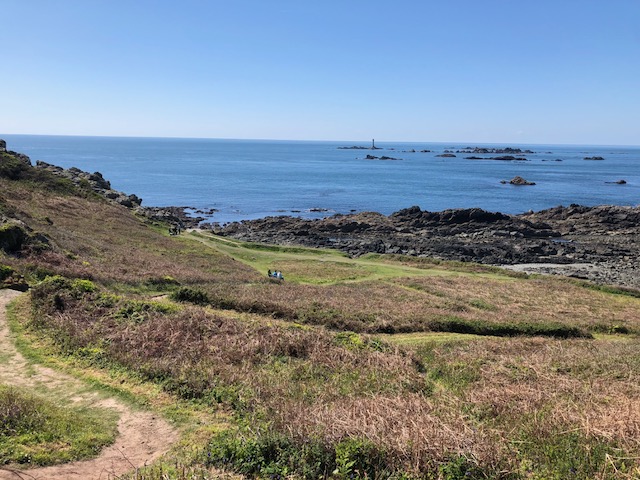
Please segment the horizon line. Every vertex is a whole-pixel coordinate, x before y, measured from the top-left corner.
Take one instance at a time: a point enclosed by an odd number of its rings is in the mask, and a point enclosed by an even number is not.
[[[330,140],[322,139],[298,139],[276,138],[245,138],[223,137],[176,136],[157,136],[135,135],[107,135],[59,134],[23,133],[0,133],[0,139],[3,139],[2,135],[21,136],[95,138],[130,139],[141,139],[196,140],[240,141],[269,142],[324,142],[328,143],[347,142],[365,142],[368,144],[374,139],[362,140],[354,140],[334,139]],[[375,140],[380,144],[416,143],[419,144],[456,144],[497,145],[530,145],[553,146],[581,146],[604,147],[633,147],[640,148],[640,144],[598,144],[576,143],[564,143],[514,142],[463,141],[437,140],[432,141],[418,140]]]

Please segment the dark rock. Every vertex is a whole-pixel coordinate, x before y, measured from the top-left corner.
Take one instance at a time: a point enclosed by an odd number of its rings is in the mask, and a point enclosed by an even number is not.
[[[0,140],[0,152],[6,152],[6,141],[1,139]]]
[[[584,157],[584,160],[600,161],[605,159],[604,158],[600,156],[594,156],[590,157]]]
[[[436,157],[452,158],[456,157],[456,155],[452,153],[444,153],[442,154],[436,155]]]
[[[387,156],[383,156],[385,155],[379,157],[372,155],[368,154],[365,158],[367,160],[401,160],[398,158],[391,157]]]
[[[459,150],[458,153],[488,154],[531,154],[536,153],[530,150],[523,150],[519,148],[513,148],[509,147],[501,148],[472,147],[466,147],[466,148]]]
[[[519,186],[530,185],[535,185],[535,182],[530,182],[519,176],[515,177],[509,181],[510,184]]]
[[[29,236],[23,227],[15,223],[7,223],[0,226],[0,250],[10,254],[16,253],[22,250]]]
[[[89,175],[88,179],[95,187],[100,188],[107,190],[111,189],[111,186],[109,181],[105,180],[100,172],[96,172],[94,173]]]
[[[375,150],[382,149],[381,147],[377,147],[374,145],[368,147],[364,146],[343,146],[337,147],[337,149],[346,150]]]
[[[511,161],[526,161],[528,160],[524,157],[515,157],[511,155],[504,155],[506,156],[491,157],[492,160]]]
[[[0,249],[8,254],[16,255],[20,255],[27,251],[37,253],[51,248],[50,239],[43,234],[35,232],[20,220],[5,217],[0,214]]]
[[[192,216],[187,213],[187,210],[194,210],[190,207],[139,207],[135,210],[140,214],[152,220],[168,223],[180,226],[182,228],[197,228],[205,219],[204,217]]]

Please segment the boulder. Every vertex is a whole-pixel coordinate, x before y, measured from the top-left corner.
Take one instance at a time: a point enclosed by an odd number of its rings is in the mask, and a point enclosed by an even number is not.
[[[0,249],[7,253],[16,253],[21,251],[26,242],[29,237],[24,228],[15,223],[12,222],[0,225]]]
[[[6,152],[6,141],[1,139],[0,140],[0,152]]]

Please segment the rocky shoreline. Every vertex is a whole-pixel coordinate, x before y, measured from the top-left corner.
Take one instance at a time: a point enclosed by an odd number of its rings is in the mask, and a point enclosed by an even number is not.
[[[517,215],[489,212],[478,208],[447,210],[439,212],[424,211],[416,206],[401,210],[388,216],[373,212],[342,214],[315,220],[287,216],[269,217],[221,225],[201,223],[214,211],[201,212],[189,207],[143,207],[139,197],[114,190],[99,172],[88,173],[75,168],[66,169],[38,161],[34,167],[68,179],[76,184],[88,186],[99,195],[124,206],[145,217],[184,228],[205,228],[216,234],[254,242],[339,249],[354,257],[369,253],[397,254],[496,265],[524,272],[558,274],[589,280],[599,283],[640,289],[640,206],[628,207],[607,205],[592,207],[573,205]],[[28,156],[7,150],[5,141],[0,140],[0,153],[12,155],[26,166],[32,166]],[[483,151],[469,149],[464,153],[529,153],[511,149]],[[520,184],[531,184],[523,179]],[[0,218],[0,224],[9,220]]]
[[[398,211],[388,216],[372,212],[332,216],[318,221],[285,216],[207,226],[213,233],[246,241],[340,249],[352,256],[374,253],[396,254],[497,265],[524,272],[559,274],[606,284],[640,289],[640,207],[602,206],[590,207],[572,205],[517,215],[510,215],[485,211],[481,209],[461,209],[430,212],[413,207]]]

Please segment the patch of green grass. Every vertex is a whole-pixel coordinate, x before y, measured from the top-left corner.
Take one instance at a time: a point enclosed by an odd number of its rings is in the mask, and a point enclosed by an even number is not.
[[[479,266],[475,269],[463,268],[456,264],[442,263],[412,262],[403,257],[377,255],[373,254],[351,259],[342,252],[333,250],[248,243],[203,233],[193,233],[192,237],[208,246],[228,255],[265,274],[269,269],[282,271],[287,281],[304,284],[328,285],[405,277],[473,275],[485,275],[498,278],[510,278],[490,269],[483,270]]]
[[[22,464],[47,465],[87,458],[97,455],[104,446],[114,442],[117,432],[117,415],[114,411],[74,407],[61,407],[49,399],[35,395],[27,391],[13,387],[0,386],[0,464],[18,463]]]
[[[486,336],[448,332],[416,332],[414,333],[402,333],[378,335],[383,341],[399,345],[417,347],[422,345],[439,344],[477,340],[484,338]]]
[[[596,478],[621,478],[626,474],[630,474],[629,478],[636,478],[631,471],[633,464],[630,459],[620,458],[621,451],[614,448],[604,440],[586,437],[582,432],[576,431],[555,432],[551,435],[538,435],[534,432],[524,432],[516,447],[521,461],[520,469],[523,477],[542,480],[563,480],[567,479],[588,480]]]
[[[469,303],[472,307],[483,310],[494,311],[498,309],[492,304],[484,300],[480,299],[473,299],[469,301]]]
[[[640,298],[640,290],[632,288],[619,287],[615,286],[607,285],[601,285],[586,281],[570,279],[571,280],[565,280],[581,287],[614,295],[626,296],[634,298]]]

